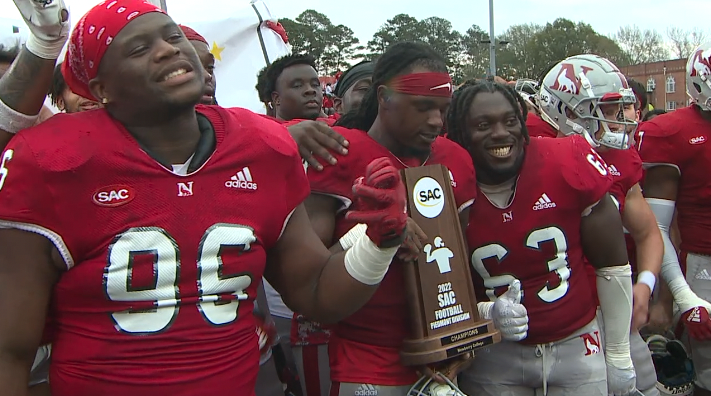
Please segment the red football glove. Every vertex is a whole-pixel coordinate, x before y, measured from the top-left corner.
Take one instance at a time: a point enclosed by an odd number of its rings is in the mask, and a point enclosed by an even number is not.
[[[711,321],[709,317],[709,314],[705,307],[699,307],[695,307],[683,313],[681,317],[688,331],[690,337],[700,341],[706,341],[711,340]]]
[[[353,191],[360,209],[346,213],[346,219],[368,225],[366,233],[371,240],[378,246],[384,248],[398,246],[403,242],[407,220],[407,206],[406,191],[397,168],[395,168],[386,156],[372,161],[366,168],[366,176],[358,179],[354,182]]]

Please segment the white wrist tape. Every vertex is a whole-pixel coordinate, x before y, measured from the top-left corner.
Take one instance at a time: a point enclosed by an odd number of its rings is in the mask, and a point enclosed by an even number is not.
[[[641,272],[640,272],[637,277],[637,283],[645,284],[649,287],[651,292],[653,292],[656,284],[656,276],[650,271],[646,270]]]
[[[44,41],[38,38],[34,35],[30,33],[25,44],[26,49],[38,57],[45,59],[54,60],[58,59],[66,42],[66,38],[63,40],[59,40],[51,42]]]
[[[367,228],[367,224],[357,224],[339,239],[339,243],[344,251],[352,247],[357,240],[366,233]]]
[[[605,357],[608,364],[618,368],[627,368],[632,366],[630,351],[629,337],[632,315],[632,296],[631,265],[607,267],[596,269],[598,295],[605,328]]]
[[[357,239],[351,248],[347,250],[344,260],[345,267],[347,271],[353,278],[362,283],[368,285],[375,285],[381,282],[388,270],[389,266],[399,247],[385,248],[380,248],[375,245],[366,234],[364,234]]]
[[[672,242],[669,233],[675,209],[675,202],[670,200],[647,198],[646,200],[655,216],[661,233],[664,245],[664,252],[660,275],[663,280],[667,283],[674,300],[679,307],[681,312],[685,312],[695,307],[700,306],[711,308],[711,304],[701,299],[691,290],[681,269],[675,247]]]
[[[0,98],[0,129],[10,133],[14,134],[23,129],[26,129],[35,125],[37,120],[39,117],[39,113],[31,116],[19,112],[9,107]]]
[[[489,320],[493,320],[493,312],[494,302],[478,302],[477,304],[477,308],[479,313],[479,317],[482,319]]]

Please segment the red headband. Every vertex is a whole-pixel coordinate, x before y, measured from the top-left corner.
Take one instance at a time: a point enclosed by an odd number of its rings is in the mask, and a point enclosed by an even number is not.
[[[204,43],[209,46],[209,45],[206,39],[201,35],[191,28],[183,25],[179,25],[179,26],[188,40],[194,41],[198,41]]]
[[[90,100],[96,100],[89,88],[88,84],[90,80],[96,77],[100,63],[108,47],[119,32],[135,18],[150,12],[165,12],[158,7],[145,0],[105,0],[92,8],[79,20],[71,36],[66,57],[66,61],[62,63],[62,73],[68,86],[73,92]]]
[[[393,79],[388,86],[395,91],[404,94],[426,96],[447,97],[451,97],[453,92],[452,79],[448,73],[443,73],[428,72],[424,73],[416,73],[399,76]]]

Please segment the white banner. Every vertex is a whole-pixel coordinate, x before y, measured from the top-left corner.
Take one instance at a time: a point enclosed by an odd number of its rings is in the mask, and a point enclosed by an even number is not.
[[[220,105],[226,107],[243,107],[259,113],[265,113],[264,105],[260,102],[255,87],[257,80],[257,73],[271,61],[290,53],[290,48],[275,31],[266,26],[265,20],[277,21],[263,0],[242,1],[228,0],[213,0],[201,2],[202,7],[197,9],[194,2],[167,0],[167,11],[176,22],[190,27],[206,38],[216,59],[217,92],[216,97]]]

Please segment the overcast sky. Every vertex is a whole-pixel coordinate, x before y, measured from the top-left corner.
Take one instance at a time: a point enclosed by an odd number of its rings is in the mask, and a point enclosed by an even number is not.
[[[668,26],[678,26],[687,29],[696,27],[708,30],[708,15],[711,0],[645,0],[641,1],[623,0],[494,0],[496,35],[512,25],[531,22],[544,24],[560,17],[591,24],[599,33],[614,34],[621,25],[636,24],[643,28],[655,28],[663,33]],[[381,24],[398,13],[406,13],[418,19],[436,16],[450,20],[454,28],[463,32],[474,23],[489,31],[489,17],[488,0],[350,0],[346,1],[328,0],[265,0],[274,16],[294,18],[306,8],[312,8],[327,15],[333,23],[348,25],[363,43],[368,41]],[[248,4],[249,0],[167,0],[169,14],[175,15],[180,23],[190,23],[182,17],[205,19],[229,13],[225,8],[239,3]],[[74,21],[99,0],[64,0],[70,5]],[[6,18],[19,18],[19,14],[11,0],[0,0],[0,15]]]

